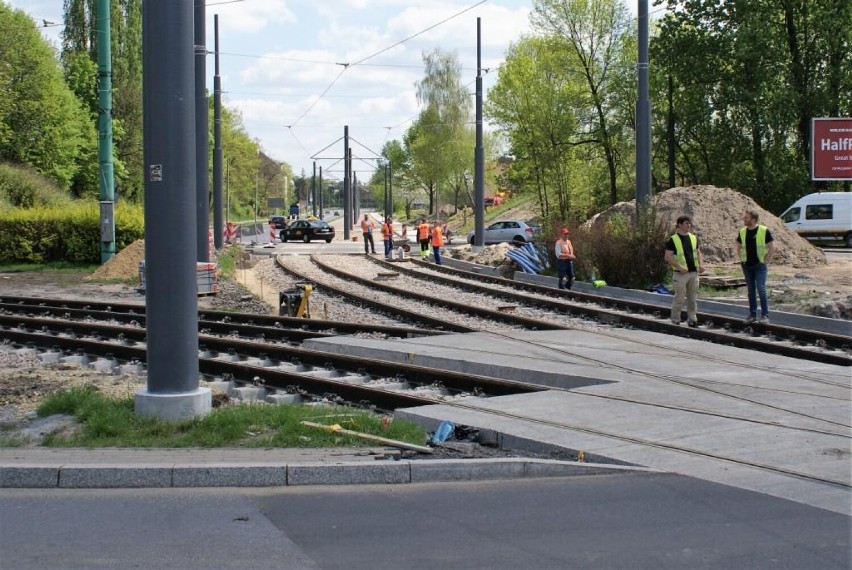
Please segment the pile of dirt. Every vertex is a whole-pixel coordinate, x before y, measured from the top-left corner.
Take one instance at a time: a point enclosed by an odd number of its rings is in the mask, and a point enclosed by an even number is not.
[[[677,217],[684,215],[690,216],[693,224],[693,232],[699,237],[704,258],[708,263],[737,263],[735,241],[737,233],[742,224],[742,215],[747,209],[759,213],[759,223],[768,227],[775,240],[777,249],[774,264],[798,267],[809,267],[826,263],[825,254],[787,227],[778,217],[760,207],[753,199],[729,188],[718,188],[713,186],[698,185],[673,188],[653,197],[658,218],[674,230]],[[597,225],[617,214],[626,215],[635,221],[635,200],[617,204],[593,217],[589,223]]]
[[[139,276],[139,263],[144,260],[145,254],[144,240],[138,240],[130,244],[120,251],[111,259],[98,268],[95,272],[85,278],[84,281],[94,281],[116,279],[127,280]]]
[[[455,259],[483,265],[496,266],[503,262],[506,257],[506,253],[512,247],[507,243],[501,243],[499,244],[484,246],[482,250],[477,253],[472,250],[472,246],[468,244],[459,247],[446,250],[446,254]]]

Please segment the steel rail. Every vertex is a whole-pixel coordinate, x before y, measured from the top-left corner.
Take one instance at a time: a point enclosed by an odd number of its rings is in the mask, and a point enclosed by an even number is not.
[[[506,291],[435,275],[427,275],[373,258],[378,265],[413,275],[420,279],[430,279],[446,285],[460,288],[525,305],[565,314],[586,317],[606,324],[620,324],[634,328],[760,351],[801,359],[842,366],[852,366],[852,355],[828,352],[805,347],[785,345],[757,338],[761,331],[756,327],[741,330],[745,334],[751,334],[751,337],[739,336],[728,331],[737,321],[715,316],[707,319],[723,330],[685,327],[672,324],[666,319],[656,320],[597,307],[576,305],[566,301],[540,299]],[[791,339],[818,338],[837,346],[848,346],[852,339],[842,336],[777,326],[771,330],[767,324],[767,332],[785,330]],[[486,281],[513,288],[523,289],[546,295],[554,294],[554,288],[527,284],[520,285],[508,280],[452,269],[448,272],[472,279],[484,277]],[[660,314],[660,307],[636,302],[639,307],[655,309],[655,314]],[[443,266],[422,263],[423,266],[443,272],[447,272]],[[576,293],[587,298],[594,297],[584,293]],[[606,298],[606,304],[613,304],[610,299]],[[634,303],[622,302],[626,306]]]
[[[345,278],[385,292],[406,297],[426,304],[440,306],[457,312],[525,328],[531,330],[563,330],[569,328],[564,326],[536,319],[514,315],[484,308],[456,302],[441,298],[418,293],[379,283],[357,276],[349,274],[339,269],[331,267],[319,260],[317,255],[312,255],[311,260],[321,269],[338,277]]]
[[[231,353],[240,358],[259,358],[276,360],[282,363],[294,363],[321,368],[332,368],[349,372],[396,379],[413,384],[428,386],[438,383],[449,390],[474,394],[484,393],[492,396],[536,392],[546,390],[545,386],[466,373],[428,368],[421,366],[380,360],[372,357],[361,357],[277,344],[240,339],[216,337],[202,334],[199,338],[199,350],[203,353],[217,352],[225,354]],[[145,329],[87,322],[52,320],[35,318],[25,319],[19,317],[0,331],[0,338],[15,340],[22,333],[37,335],[41,340],[38,345],[46,348],[61,347],[77,348],[73,341],[84,340],[81,336],[93,337],[86,342],[100,345],[85,344],[84,348],[90,349],[98,356],[110,355],[127,360],[136,359],[144,362],[138,351],[128,355],[123,354],[125,349],[135,349],[147,339]]]
[[[387,315],[431,327],[440,331],[461,332],[475,332],[478,330],[466,326],[453,323],[448,323],[444,320],[436,318],[414,311],[410,311],[372,299],[366,298],[329,283],[318,283],[324,293],[338,296],[353,303],[362,305]],[[276,264],[284,271],[306,281],[315,281],[305,276],[282,262],[280,258],[276,256]]]
[[[199,318],[201,322],[226,323],[237,325],[254,325],[262,327],[271,327],[327,333],[333,331],[338,334],[381,333],[391,337],[431,336],[443,333],[436,331],[390,325],[378,325],[325,320],[220,311],[199,310]],[[67,313],[73,316],[109,319],[124,322],[135,321],[145,323],[145,305],[116,304],[103,302],[23,297],[0,296],[0,310],[18,313],[22,311]],[[86,310],[92,313],[87,315]]]

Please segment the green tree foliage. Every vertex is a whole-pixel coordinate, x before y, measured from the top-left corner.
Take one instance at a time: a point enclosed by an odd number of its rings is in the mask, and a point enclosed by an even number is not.
[[[465,173],[458,170],[464,166],[456,159],[467,151],[473,156],[473,147],[463,148],[469,141],[466,124],[470,119],[472,104],[468,91],[460,83],[461,67],[454,53],[448,53],[437,49],[423,54],[425,77],[416,83],[418,102],[424,107],[416,122],[409,128],[404,137],[405,148],[411,159],[410,176],[425,190],[429,200],[429,213],[438,214],[439,203],[453,200],[452,181],[462,179]]]
[[[33,21],[24,13],[0,2],[0,61],[4,63],[0,69],[0,158],[31,166],[56,182],[63,188],[69,188],[74,180],[86,169],[91,169],[92,148],[96,143],[96,137],[85,111],[64,82],[52,49],[38,32]]]
[[[580,77],[585,85],[586,104],[579,111],[585,115],[583,119],[589,134],[602,151],[607,164],[610,203],[614,204],[618,199],[618,160],[612,114],[614,105],[613,88],[612,82],[617,74],[617,65],[628,31],[629,16],[625,4],[620,0],[535,0],[531,20],[536,29],[563,40],[570,55],[569,64]]]
[[[118,0],[110,2],[110,21],[112,65],[114,161],[116,182],[121,198],[137,201],[141,199],[143,186],[142,67],[141,0]],[[98,104],[97,81],[97,0],[65,0],[62,57],[67,81],[79,98],[93,113],[92,120],[96,129]]]
[[[259,202],[268,195],[275,196],[284,191],[285,175],[292,181],[292,171],[289,165],[277,163],[273,166],[268,156],[262,166],[260,149],[258,142],[250,137],[244,127],[240,113],[223,105],[221,114],[222,120],[221,125],[223,156],[223,178],[226,219],[253,217],[253,207],[256,187],[259,195]],[[212,153],[214,144],[213,97],[208,96],[208,106],[210,115],[209,126],[209,156],[212,165]],[[210,171],[212,189],[212,166]],[[265,199],[262,205],[265,210]]]
[[[808,176],[810,119],[817,116],[848,116],[852,111],[852,41],[852,4],[833,0],[734,0],[719,4],[684,0],[667,0],[668,13],[660,24],[660,33],[651,45],[655,91],[662,96],[671,77],[675,128],[676,161],[680,183],[706,183],[731,187],[748,194],[770,210],[778,211],[804,192]]]

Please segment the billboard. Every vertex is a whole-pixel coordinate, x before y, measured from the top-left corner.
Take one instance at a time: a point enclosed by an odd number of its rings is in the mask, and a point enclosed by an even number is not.
[[[811,125],[811,179],[817,181],[838,181],[852,180],[852,118],[813,118]]]

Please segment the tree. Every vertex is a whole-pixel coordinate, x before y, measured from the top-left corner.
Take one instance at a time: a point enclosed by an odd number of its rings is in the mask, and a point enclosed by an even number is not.
[[[143,186],[142,59],[141,0],[113,0],[110,4],[110,27],[112,64],[114,162],[116,182],[122,189],[121,194],[126,199],[141,200]],[[89,108],[95,111],[94,122],[97,126],[97,0],[65,0],[62,57],[68,83],[74,88],[77,95]],[[92,65],[87,65],[81,60],[87,56]]]
[[[441,185],[452,179],[454,165],[453,154],[461,151],[452,145],[463,145],[465,126],[470,117],[472,107],[469,92],[460,85],[461,68],[454,55],[437,49],[423,54],[425,77],[416,83],[418,102],[424,107],[417,120],[407,131],[404,140],[412,162],[411,174],[421,183],[429,198],[429,211],[437,216]]]
[[[96,150],[96,137],[86,112],[66,85],[52,49],[38,32],[33,21],[22,11],[12,9],[0,1],[0,60],[3,64],[0,68],[0,158],[29,165],[55,181],[67,190],[84,169],[92,167],[91,161],[93,144]]]
[[[731,0],[723,4],[695,2],[690,0],[668,0],[669,13],[660,22],[660,33],[651,46],[655,84],[659,86],[671,79],[675,112],[677,155],[682,181],[731,186],[750,195],[770,210],[779,210],[804,191],[808,175],[810,119],[816,116],[848,116],[852,110],[852,59],[848,56],[852,34],[852,8],[849,3],[830,0]]]
[[[593,136],[602,149],[608,169],[610,202],[614,204],[618,200],[617,161],[615,146],[610,129],[612,102],[611,98],[612,92],[610,83],[613,75],[613,66],[622,50],[622,46],[627,31],[629,19],[626,8],[620,0],[536,0],[531,18],[533,24],[538,30],[563,38],[573,53],[571,63],[577,65],[577,69],[586,84],[588,101],[586,106],[594,112],[589,117],[589,134]]]

